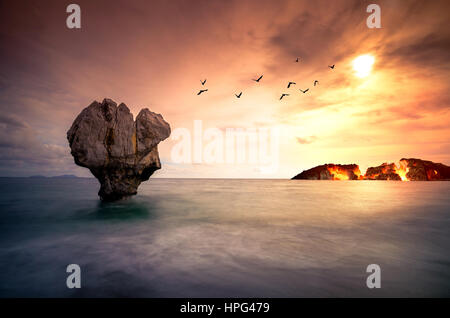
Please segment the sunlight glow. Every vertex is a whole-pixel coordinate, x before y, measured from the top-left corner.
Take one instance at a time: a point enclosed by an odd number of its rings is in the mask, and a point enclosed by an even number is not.
[[[365,54],[367,55],[362,55],[357,57],[353,62],[353,68],[356,72],[355,75],[361,78],[365,77],[369,75],[372,69],[372,67],[375,61],[375,59],[373,56],[369,55]]]

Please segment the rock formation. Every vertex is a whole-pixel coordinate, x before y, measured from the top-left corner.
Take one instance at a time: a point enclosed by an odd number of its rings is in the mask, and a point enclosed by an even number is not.
[[[122,102],[118,107],[115,102],[109,99],[104,99],[102,103],[95,101],[81,112],[77,117],[67,133],[67,138],[76,164],[88,168],[99,181],[101,186],[98,194],[102,200],[107,201],[117,200],[137,193],[137,189],[141,182],[148,180],[152,173],[161,168],[157,147],[158,143],[170,136],[170,127],[160,114],[153,113],[146,108],[141,110],[133,122],[133,116],[127,106]]]
[[[359,179],[361,174],[358,165],[354,164],[343,165],[337,164],[327,164],[319,166],[306,170],[292,178],[293,179],[321,180],[355,180]]]
[[[360,173],[358,165],[343,165],[327,164],[319,166],[306,170],[291,179],[327,180],[385,180],[408,181],[423,181],[450,180],[450,167],[440,163],[412,158],[408,159],[402,158],[397,166],[395,163],[383,163],[382,165],[368,168],[364,177]]]
[[[418,159],[412,158],[406,159],[404,158],[400,160],[401,164],[405,165],[408,171],[406,175],[408,180],[415,181],[425,181],[446,180],[450,180],[450,167],[445,165],[441,163],[436,163],[429,161]]]
[[[397,172],[397,168],[395,164],[393,163],[389,164],[387,163],[383,163],[382,165],[375,167],[369,167],[366,172],[364,179],[373,180],[395,180],[400,181],[402,180],[400,176]]]

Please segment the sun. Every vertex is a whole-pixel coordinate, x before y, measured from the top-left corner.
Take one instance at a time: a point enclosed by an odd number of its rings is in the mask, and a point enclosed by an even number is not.
[[[367,54],[365,55],[361,55],[354,59],[353,62],[353,68],[356,72],[355,75],[361,78],[365,77],[369,75],[372,69],[372,67],[375,61],[375,58],[371,55]]]

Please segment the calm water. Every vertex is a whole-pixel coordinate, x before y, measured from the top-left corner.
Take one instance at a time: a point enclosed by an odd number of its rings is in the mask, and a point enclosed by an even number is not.
[[[320,181],[260,180],[199,180],[153,179],[141,185],[138,195],[129,200],[112,204],[100,204],[97,197],[98,183],[93,179],[0,179],[0,297],[30,296],[47,297],[234,297],[373,296],[450,296],[450,182]],[[82,272],[82,289],[72,291],[66,287],[66,266],[72,263],[80,264]],[[381,289],[369,290],[366,286],[366,266],[373,263],[381,265]]]

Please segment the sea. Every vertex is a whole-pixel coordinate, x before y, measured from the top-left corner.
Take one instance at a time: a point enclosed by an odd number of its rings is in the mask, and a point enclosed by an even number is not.
[[[296,297],[450,297],[450,182],[344,181],[205,179],[151,179],[140,186],[136,196],[114,203],[101,203],[97,195],[99,185],[97,180],[89,178],[0,178],[0,297]],[[68,267],[71,263],[80,267],[80,288],[68,288]],[[376,273],[378,287],[367,283],[374,279]]]

